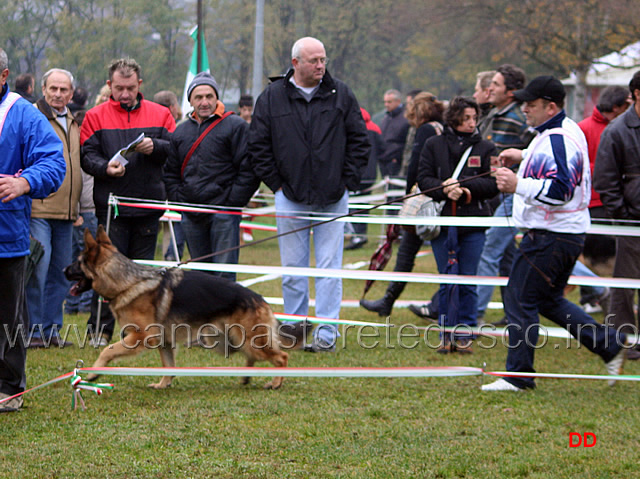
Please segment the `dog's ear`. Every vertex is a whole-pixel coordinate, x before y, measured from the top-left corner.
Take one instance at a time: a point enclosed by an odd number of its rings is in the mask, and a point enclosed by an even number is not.
[[[89,228],[85,228],[84,235],[84,240],[85,246],[88,250],[89,249],[98,245],[97,244],[94,238],[89,230]]]
[[[103,226],[99,224],[96,238],[98,243],[112,245],[111,241],[109,237],[105,231]]]

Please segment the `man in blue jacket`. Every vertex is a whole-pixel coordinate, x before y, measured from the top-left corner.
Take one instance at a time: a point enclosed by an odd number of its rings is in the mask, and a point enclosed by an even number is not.
[[[250,128],[248,150],[255,172],[275,194],[278,233],[282,234],[311,224],[310,216],[315,216],[317,221],[344,214],[348,211],[348,190],[356,191],[360,186],[361,173],[368,161],[370,147],[366,127],[355,96],[346,84],[331,77],[326,70],[327,59],[324,45],[316,38],[307,37],[297,40],[292,49],[292,68],[285,76],[275,79],[258,98]],[[313,228],[316,264],[318,268],[341,269],[344,238],[344,223],[334,222]],[[305,229],[297,233],[279,237],[282,266],[308,267],[310,259],[310,230]],[[340,278],[317,278],[316,283],[316,316],[338,319],[342,295],[342,284]],[[309,295],[308,278],[299,276],[283,276],[283,293],[285,313],[304,316],[308,315]],[[334,351],[337,334],[337,327],[327,324],[316,329],[310,351]]]
[[[25,281],[26,259],[29,253],[29,224],[31,213],[31,198],[45,198],[60,187],[66,172],[62,143],[44,116],[28,102],[9,90],[7,80],[9,74],[7,54],[0,48],[0,152],[0,252],[0,309],[2,313],[0,317],[0,412],[11,412],[19,410],[23,403],[22,396],[13,397],[25,391],[26,381],[25,367],[26,357],[26,330],[28,323],[25,300]]]

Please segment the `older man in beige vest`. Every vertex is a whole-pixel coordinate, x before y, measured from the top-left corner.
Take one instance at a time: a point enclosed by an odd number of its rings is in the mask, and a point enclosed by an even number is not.
[[[60,339],[59,333],[63,324],[62,305],[70,285],[62,273],[63,268],[71,262],[73,222],[78,218],[78,207],[82,186],[80,159],[80,138],[79,127],[67,106],[73,96],[74,82],[72,74],[65,70],[55,68],[46,72],[42,79],[42,89],[43,97],[34,104],[47,119],[62,142],[66,167],[66,175],[59,190],[45,198],[33,200],[30,227],[30,235],[43,245],[44,253],[27,285],[27,304],[33,335],[29,347],[66,346],[70,344]]]

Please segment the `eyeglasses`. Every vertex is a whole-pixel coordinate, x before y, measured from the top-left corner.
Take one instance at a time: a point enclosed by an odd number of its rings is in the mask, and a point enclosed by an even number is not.
[[[329,58],[325,57],[320,57],[322,58],[317,58],[310,60],[304,60],[300,58],[297,59],[315,66],[319,63],[325,65],[329,64]]]

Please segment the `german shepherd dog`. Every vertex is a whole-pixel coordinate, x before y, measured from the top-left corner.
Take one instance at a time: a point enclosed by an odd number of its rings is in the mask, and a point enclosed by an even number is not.
[[[301,347],[308,328],[307,323],[281,324],[276,320],[270,307],[260,295],[234,282],[207,273],[173,268],[160,269],[137,264],[120,254],[100,225],[95,240],[87,228],[84,235],[85,248],[74,263],[65,268],[65,277],[74,283],[70,293],[77,294],[92,288],[110,302],[109,306],[126,336],[120,341],[104,348],[93,367],[105,367],[114,359],[137,354],[148,348],[158,348],[164,367],[175,367],[175,344],[197,333],[199,342],[221,352],[242,351],[247,359],[247,367],[253,366],[256,361],[267,360],[277,367],[287,367],[289,355],[281,349]],[[157,389],[170,387],[173,376],[164,376],[159,382],[148,386]],[[282,385],[283,377],[276,377],[264,386],[268,389],[277,389]],[[213,345],[209,344],[213,338],[220,338]],[[251,378],[245,377],[242,381],[246,385]],[[91,375],[86,379],[93,380],[98,375]],[[204,333],[208,341],[200,339]]]

